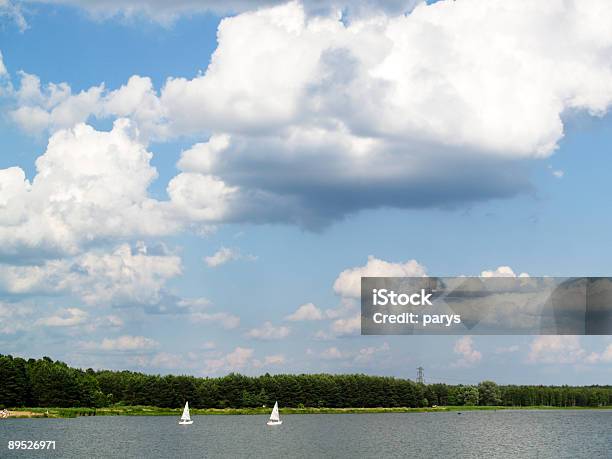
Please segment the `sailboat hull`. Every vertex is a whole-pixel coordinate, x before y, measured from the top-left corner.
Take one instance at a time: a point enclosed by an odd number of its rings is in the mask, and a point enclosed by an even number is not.
[[[189,425],[193,424],[193,420],[188,420],[190,421],[179,421],[178,425]]]
[[[269,420],[267,423],[268,426],[279,425],[283,424],[282,423],[282,420],[276,421]]]

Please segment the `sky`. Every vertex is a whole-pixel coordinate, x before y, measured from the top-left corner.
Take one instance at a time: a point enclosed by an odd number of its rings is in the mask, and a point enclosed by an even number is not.
[[[471,384],[486,379],[515,384],[609,384],[612,376],[612,338],[603,336],[360,336],[357,286],[360,276],[460,275],[609,276],[611,211],[612,79],[612,6],[608,1],[551,2],[459,0],[424,3],[416,1],[242,1],[76,0],[0,1],[0,353],[32,357],[50,356],[76,366],[206,376],[240,373],[353,372],[414,378],[417,366],[424,366],[426,381]]]

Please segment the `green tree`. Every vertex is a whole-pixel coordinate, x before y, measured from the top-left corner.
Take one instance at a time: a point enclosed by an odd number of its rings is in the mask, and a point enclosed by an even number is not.
[[[457,391],[456,398],[458,406],[459,405],[473,406],[478,405],[479,397],[478,389],[473,386],[460,386]]]
[[[612,405],[612,386],[499,386],[491,381],[483,381],[477,386],[437,384],[417,384],[412,380],[358,374],[332,375],[328,374],[272,375],[267,374],[257,377],[232,374],[217,378],[198,378],[191,376],[160,376],[127,371],[100,371],[76,369],[48,357],[27,360],[0,355],[0,405],[10,407],[27,406],[56,407],[98,407],[113,403],[125,405],[153,405],[163,407],[181,407],[186,400],[195,408],[252,407],[273,404],[276,399],[285,407],[412,407],[436,405],[489,405],[522,406],[537,405],[567,407],[580,406],[596,407]]]
[[[483,405],[494,406],[501,405],[501,392],[498,386],[495,382],[491,381],[482,381],[478,386],[478,404]]]

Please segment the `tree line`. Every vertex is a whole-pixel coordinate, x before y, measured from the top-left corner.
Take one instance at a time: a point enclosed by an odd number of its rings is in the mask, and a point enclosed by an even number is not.
[[[587,407],[612,406],[612,386],[554,386],[498,385],[490,380],[475,385],[423,384],[407,379],[356,374],[305,374],[295,375],[283,374],[252,377],[233,373],[219,378],[201,378],[192,376],[152,375],[129,371],[115,371],[71,368],[67,364],[45,357],[41,359],[26,359],[0,354],[0,407],[101,407],[115,405],[146,405],[162,407],[180,407],[187,399],[193,408],[239,408],[269,406],[278,399],[284,407],[415,407],[467,405],[516,406]]]

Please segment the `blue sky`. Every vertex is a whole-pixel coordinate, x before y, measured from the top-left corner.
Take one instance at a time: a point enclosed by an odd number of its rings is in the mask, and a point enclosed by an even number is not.
[[[0,235],[0,352],[28,356],[49,355],[78,366],[203,375],[274,372],[361,372],[412,377],[421,364],[429,381],[570,384],[608,383],[612,374],[612,342],[609,337],[362,337],[354,325],[358,304],[346,284],[352,269],[366,274],[412,273],[417,265],[431,275],[475,275],[507,265],[517,274],[571,276],[610,276],[610,202],[612,69],[606,8],[593,17],[555,4],[533,12],[527,1],[505,9],[483,8],[480,15],[471,14],[479,2],[439,2],[410,11],[415,2],[364,2],[352,10],[344,4],[344,19],[320,3],[263,2],[258,13],[236,1],[226,10],[210,1],[203,8],[177,1],[175,11],[155,9],[155,1],[133,1],[127,13],[117,1],[87,6],[69,0],[54,3],[0,2],[0,49],[6,73],[1,78]],[[549,20],[561,13],[576,49],[549,54],[563,34]],[[468,17],[485,28],[505,24],[496,43],[482,43],[475,27],[456,25]],[[303,304],[302,320],[287,319]]]

